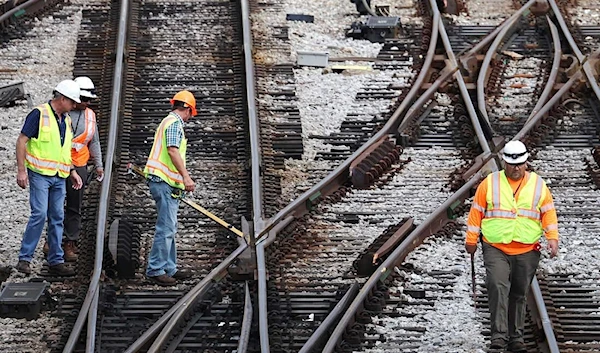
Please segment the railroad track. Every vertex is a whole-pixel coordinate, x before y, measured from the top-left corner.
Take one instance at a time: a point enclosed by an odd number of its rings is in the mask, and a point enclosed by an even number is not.
[[[132,5],[129,47],[112,182],[106,221],[120,220],[118,253],[105,256],[107,274],[124,277],[99,286],[98,330],[91,344],[101,351],[122,352],[164,319],[168,328],[157,340],[170,351],[202,350],[229,351],[240,348],[250,299],[243,283],[230,278],[204,285],[193,300],[187,296],[199,287],[188,281],[169,292],[146,283],[142,271],[152,235],[154,211],[144,184],[127,174],[127,162],[143,164],[156,126],[169,107],[165,100],[178,90],[187,87],[198,94],[200,117],[186,129],[191,145],[191,175],[202,175],[205,188],[194,197],[239,228],[249,227],[238,221],[242,216],[256,221],[244,233],[256,235],[257,281],[252,283],[256,329],[246,332],[254,337],[243,350],[264,351],[374,351],[397,349],[477,349],[485,346],[486,326],[485,288],[479,282],[476,314],[472,307],[468,269],[464,258],[462,229],[470,190],[483,175],[479,170],[502,147],[493,136],[522,137],[537,150],[531,166],[551,181],[565,241],[596,247],[594,243],[573,236],[594,231],[595,222],[581,222],[586,200],[595,198],[598,163],[588,151],[597,142],[598,98],[585,89],[548,113],[532,128],[527,121],[534,104],[518,106],[519,119],[504,120],[503,97],[524,96],[510,79],[528,78],[527,101],[537,99],[552,71],[540,61],[552,61],[549,35],[535,36],[548,27],[524,29],[508,41],[507,50],[532,58],[494,68],[485,106],[474,109],[478,65],[473,72],[439,93],[437,87],[454,75],[442,62],[456,63],[457,55],[470,49],[469,42],[496,29],[491,26],[447,26],[450,46],[441,43],[445,25],[427,3],[419,5],[426,25],[383,45],[374,67],[380,70],[354,91],[354,99],[338,132],[308,135],[308,139],[330,146],[317,152],[313,175],[283,197],[269,195],[279,191],[286,158],[302,158],[301,97],[294,96],[293,66],[256,63],[258,96],[277,96],[272,100],[258,100],[258,114],[270,115],[261,128],[263,162],[262,188],[269,193],[264,213],[257,214],[249,186],[247,126],[245,112],[241,31],[238,24],[222,25],[226,17],[233,23],[241,16],[235,4],[224,1],[199,6],[146,2]],[[552,261],[544,261],[538,278],[560,350],[597,349],[595,274],[580,267],[558,268]],[[198,270],[196,280],[210,278],[237,247],[236,236],[203,220],[197,212],[185,207],[180,212],[179,248],[181,265]],[[106,5],[85,12],[74,74],[86,73],[99,83],[101,97],[109,95],[114,69],[107,58],[115,54],[117,38],[105,24],[118,22],[119,10]],[[63,337],[51,336],[53,350],[83,350],[84,341],[70,332],[78,327],[90,294],[66,281],[55,315],[68,318],[62,326]],[[87,283],[91,272],[97,273],[96,245],[90,236],[82,245],[76,283]],[[531,313],[526,334],[531,352],[539,351],[550,337],[540,328],[538,315]],[[91,187],[86,202],[85,229],[93,234],[102,205],[93,203],[102,195],[100,188]],[[183,301],[194,310],[172,314],[182,320],[162,316]],[[582,333],[573,322],[580,314],[593,313]],[[466,319],[471,329],[452,325],[445,317]],[[107,98],[96,107],[99,114],[112,115]],[[288,28],[280,26],[273,36],[285,42]],[[483,127],[470,123],[482,118],[487,110],[490,123]],[[201,20],[182,19],[180,9],[196,14]],[[106,137],[112,124],[107,118],[99,130]],[[200,51],[191,56],[174,42]],[[250,5],[253,10],[278,5],[263,3]],[[564,174],[567,159],[574,174]],[[222,37],[209,30],[220,25]],[[472,337],[469,347],[459,337]],[[103,137],[103,148],[110,149],[110,142]],[[289,205],[284,201],[291,195],[297,198]],[[590,36],[595,31],[588,27],[582,31]],[[326,177],[313,187],[310,181]],[[288,85],[272,85],[271,79]],[[180,39],[191,31],[196,36]],[[199,41],[215,44],[194,46]],[[262,41],[258,49],[269,49]]]

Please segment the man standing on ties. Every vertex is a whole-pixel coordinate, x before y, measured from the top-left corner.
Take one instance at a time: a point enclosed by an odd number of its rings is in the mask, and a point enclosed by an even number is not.
[[[52,100],[38,106],[28,114],[16,144],[17,174],[17,184],[24,189],[29,185],[31,215],[23,235],[17,268],[20,273],[31,274],[30,263],[47,219],[48,223],[47,235],[49,246],[48,260],[50,274],[65,276],[74,275],[74,270],[64,265],[62,242],[66,186],[65,179],[70,177],[74,188],[78,189],[82,187],[82,180],[73,167],[71,160],[72,135],[70,118],[68,114],[80,100],[80,86],[73,80],[63,80],[55,87]]]
[[[504,170],[489,174],[477,189],[467,221],[466,247],[467,253],[474,254],[477,249],[477,243],[481,234],[491,324],[491,349],[506,349],[514,353],[527,352],[523,336],[524,330],[526,296],[540,260],[540,247],[539,240],[543,234],[547,239],[551,257],[557,256],[558,250],[558,224],[556,211],[551,193],[543,179],[534,172],[527,172],[526,167],[529,154],[524,144],[519,141],[511,141],[505,144],[502,154]]]
[[[173,110],[162,120],[155,134],[152,148],[144,170],[152,196],[156,203],[157,211],[157,217],[155,235],[148,261],[146,272],[147,277],[155,283],[161,285],[175,285],[178,279],[184,279],[191,276],[190,272],[177,269],[175,235],[177,231],[177,215],[180,200],[172,195],[183,190],[192,192],[195,188],[195,183],[191,178],[186,168],[186,157],[187,141],[184,131],[184,123],[197,114],[195,98],[191,92],[185,90],[178,92],[170,101]]]

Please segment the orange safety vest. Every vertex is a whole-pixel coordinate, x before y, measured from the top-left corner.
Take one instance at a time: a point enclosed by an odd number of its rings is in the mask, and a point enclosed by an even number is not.
[[[93,110],[87,107],[84,112],[85,129],[84,129],[83,133],[75,137],[72,142],[72,148],[71,152],[73,165],[77,167],[86,166],[88,162],[90,157],[90,153],[88,145],[94,136],[96,131],[96,116]]]

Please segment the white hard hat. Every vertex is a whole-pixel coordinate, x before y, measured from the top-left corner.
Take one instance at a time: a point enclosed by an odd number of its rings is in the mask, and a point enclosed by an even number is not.
[[[54,90],[67,98],[71,99],[77,103],[81,103],[80,98],[80,89],[78,84],[73,80],[64,80],[60,82],[57,85]]]
[[[529,155],[527,151],[526,146],[520,141],[509,141],[504,147],[502,155],[504,161],[510,164],[521,164],[527,161]]]
[[[93,82],[89,77],[85,76],[81,76],[74,79],[74,80],[79,86],[81,90],[81,96],[91,98],[97,98],[97,95],[95,93],[95,86]]]

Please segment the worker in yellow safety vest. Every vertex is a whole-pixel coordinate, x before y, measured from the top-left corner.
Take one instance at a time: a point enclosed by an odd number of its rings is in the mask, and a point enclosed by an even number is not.
[[[558,224],[556,211],[551,193],[543,179],[534,172],[527,172],[526,166],[529,155],[525,145],[519,141],[509,141],[502,151],[504,170],[492,173],[480,184],[476,191],[467,221],[466,246],[467,253],[474,254],[481,234],[484,265],[486,269],[486,281],[490,314],[491,330],[490,349],[507,349],[512,352],[525,352],[524,329],[526,295],[539,263],[541,247],[539,241],[543,234],[547,240],[550,256],[555,257],[558,252]]]
[[[172,110],[161,122],[155,134],[152,148],[144,170],[152,196],[156,202],[157,212],[156,230],[146,270],[147,277],[153,282],[160,285],[174,285],[179,280],[185,279],[191,276],[190,272],[177,269],[175,236],[177,229],[177,215],[179,204],[179,199],[173,196],[174,189],[194,192],[195,185],[186,168],[186,156],[187,142],[183,126],[192,117],[197,115],[195,97],[191,92],[184,90],[175,94],[171,100]]]
[[[62,243],[66,178],[70,177],[74,189],[82,188],[82,180],[73,167],[71,157],[72,134],[69,113],[80,100],[80,90],[78,84],[72,80],[63,80],[55,87],[53,99],[44,104],[39,105],[28,114],[16,144],[17,174],[17,184],[23,189],[29,186],[31,214],[23,236],[16,270],[29,275],[32,271],[30,265],[47,219],[48,226],[47,231],[49,250],[48,257],[49,273],[60,276],[69,276],[74,274],[74,270],[64,265]]]

